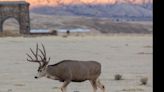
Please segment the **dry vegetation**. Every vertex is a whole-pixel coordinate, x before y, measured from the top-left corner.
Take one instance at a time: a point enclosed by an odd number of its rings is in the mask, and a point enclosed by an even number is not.
[[[137,52],[148,52],[152,53],[152,39],[151,35],[118,35],[104,36],[100,35],[98,36],[92,36],[78,37],[72,36],[65,38],[60,36],[54,37],[56,36],[36,37],[12,37],[0,38],[0,60],[1,58],[0,67],[0,92],[60,92],[62,91],[58,88],[63,84],[59,82],[45,78],[37,80],[34,79],[35,73],[36,75],[38,64],[31,64],[26,61],[26,53],[28,53],[30,47],[35,47],[36,43],[44,43],[47,51],[47,56],[51,57],[50,65],[56,63],[64,59],[85,60],[96,60],[102,64],[102,73],[100,79],[106,87],[106,92],[153,92],[152,65],[152,54],[137,54]],[[71,83],[68,88],[68,92],[72,92],[76,91],[83,92],[91,92],[93,91],[89,82],[87,81],[80,83]],[[119,74],[123,75],[123,80],[119,81],[114,80],[114,74]],[[145,80],[143,76],[146,76],[149,80]],[[146,85],[140,85],[144,83]]]
[[[83,33],[85,36],[86,34],[93,35],[99,33],[106,33],[122,34],[126,34],[128,33],[133,34],[131,33],[138,34],[148,34],[152,33],[152,22],[144,22],[146,21],[140,22],[126,22],[116,21],[118,22],[113,21],[110,19],[102,18],[98,19],[89,17],[84,17],[66,16],[58,16],[42,15],[31,13],[30,16],[31,29],[43,29],[54,30],[60,28],[64,28],[68,29],[73,28],[87,28],[91,30],[91,32],[89,33]],[[9,36],[18,36],[20,35],[18,29],[19,31],[19,25],[18,21],[17,21],[13,18],[10,19],[5,21],[3,25],[4,30],[7,30],[5,31],[0,33],[0,37]],[[79,33],[73,33],[77,36],[79,36]],[[12,30],[18,30],[16,31],[10,31]]]
[[[143,77],[140,79],[141,85],[147,85],[148,81],[148,77]]]
[[[120,74],[116,74],[114,78],[116,79],[114,80],[122,80],[122,75]]]
[[[6,36],[14,37],[21,36],[21,34],[19,34],[19,33],[12,30],[6,30],[2,32],[0,32],[0,37],[8,37]]]
[[[103,18],[99,19],[88,17],[83,17],[65,16],[56,16],[44,15],[40,15],[32,13],[31,13],[30,17],[31,19],[30,24],[31,22],[31,29],[47,29],[52,30],[60,28],[64,28],[68,29],[73,28],[87,28],[93,31],[93,32],[110,33],[131,33],[144,34],[148,34],[152,33],[152,23],[150,22],[123,22],[119,21],[117,22],[110,20],[112,19],[107,19]],[[10,21],[14,23],[9,27],[16,26],[15,23],[18,23],[15,21]]]

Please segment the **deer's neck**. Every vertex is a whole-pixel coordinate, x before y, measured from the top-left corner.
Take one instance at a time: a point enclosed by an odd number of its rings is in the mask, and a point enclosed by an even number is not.
[[[47,66],[46,69],[46,77],[50,79],[56,80],[60,79],[58,77],[53,74],[51,73],[56,71],[53,71],[53,69],[51,69],[51,66]]]

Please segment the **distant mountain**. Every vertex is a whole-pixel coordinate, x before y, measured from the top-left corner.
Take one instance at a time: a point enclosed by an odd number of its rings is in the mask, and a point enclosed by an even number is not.
[[[36,1],[30,0],[26,0],[29,1],[31,3],[32,7],[31,6],[31,11],[35,13],[53,15],[58,15],[79,16],[98,17],[102,17],[120,19],[125,19],[130,20],[128,19],[135,20],[152,20],[153,15],[152,11],[153,7],[153,3],[152,0],[34,0]]]

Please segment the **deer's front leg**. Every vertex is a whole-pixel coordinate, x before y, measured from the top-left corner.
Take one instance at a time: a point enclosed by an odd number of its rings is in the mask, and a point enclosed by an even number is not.
[[[64,81],[63,86],[62,84],[61,90],[62,92],[66,92],[66,89],[67,85],[71,82],[69,81]]]
[[[95,80],[90,80],[90,82],[93,88],[93,92],[96,92],[97,90],[97,85]]]
[[[99,79],[96,81],[97,86],[103,91],[101,92],[105,92],[105,86],[102,84],[101,83]]]

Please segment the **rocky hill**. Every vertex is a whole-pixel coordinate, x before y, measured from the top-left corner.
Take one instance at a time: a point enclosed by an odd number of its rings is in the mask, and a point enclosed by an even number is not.
[[[98,17],[102,17],[118,19],[118,18],[128,20],[152,20],[153,15],[152,11],[153,7],[152,0],[34,0],[26,0],[31,3],[31,12],[42,14],[54,15],[58,15],[63,16],[61,15],[76,16],[81,16]]]
[[[98,31],[102,33],[142,33],[140,34],[147,33],[152,33],[152,23],[150,22],[113,22],[112,20],[104,18],[96,18],[90,17],[68,16],[55,16],[45,15],[31,14],[31,28],[34,29],[59,29],[61,28],[66,29],[70,29],[83,28],[90,29],[96,31]]]

